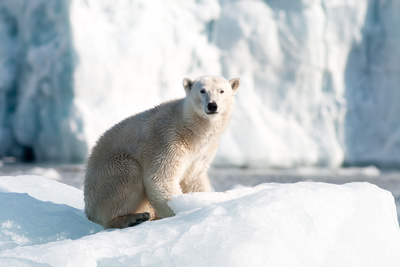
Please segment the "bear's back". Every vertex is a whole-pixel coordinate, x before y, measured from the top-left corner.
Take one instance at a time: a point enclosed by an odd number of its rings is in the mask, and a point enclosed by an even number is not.
[[[182,114],[181,113],[183,99],[176,100],[165,102],[155,107],[129,117],[116,124],[105,132],[99,139],[94,147],[93,147],[91,155],[88,161],[88,166],[92,160],[99,161],[108,160],[108,157],[118,153],[126,153],[130,154],[134,157],[138,157],[143,151],[142,146],[148,146],[153,143],[157,142],[160,138],[164,138],[170,136],[175,129],[179,126]]]

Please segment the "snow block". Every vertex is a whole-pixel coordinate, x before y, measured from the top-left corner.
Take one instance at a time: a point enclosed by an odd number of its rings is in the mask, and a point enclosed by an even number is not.
[[[293,184],[265,184],[252,188],[243,188],[220,193],[198,193],[176,196],[168,203],[176,213],[175,217],[149,222],[127,229],[101,231],[101,227],[85,219],[82,209],[82,193],[78,190],[60,183],[35,176],[0,177],[0,265],[39,265],[48,264],[55,266],[216,266],[397,266],[400,261],[400,236],[393,196],[388,192],[368,183],[353,183],[342,185],[306,182]],[[50,225],[50,229],[44,228],[43,224]]]

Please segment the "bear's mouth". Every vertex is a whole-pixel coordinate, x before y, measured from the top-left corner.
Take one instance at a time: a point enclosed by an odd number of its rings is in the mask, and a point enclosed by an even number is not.
[[[216,111],[214,112],[206,112],[206,114],[210,115],[214,115],[219,113]]]

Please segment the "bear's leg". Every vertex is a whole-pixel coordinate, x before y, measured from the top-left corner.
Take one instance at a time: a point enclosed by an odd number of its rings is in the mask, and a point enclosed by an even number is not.
[[[122,228],[136,225],[142,222],[149,220],[154,211],[144,203],[148,202],[145,194],[141,169],[139,164],[134,160],[128,157],[124,158],[121,155],[116,162],[109,162],[111,163],[108,167],[106,182],[101,191],[100,197],[97,198],[102,200],[97,206],[96,214],[97,218],[96,222],[98,222],[106,228]]]
[[[179,185],[178,179],[171,179],[171,181],[164,181],[163,183],[159,183],[152,181],[146,180],[145,186],[146,194],[151,205],[155,209],[156,218],[154,219],[159,219],[174,216],[175,214],[167,204],[170,199],[172,195],[179,195],[183,193]]]
[[[149,212],[145,212],[143,213],[129,214],[116,217],[110,221],[107,228],[124,228],[128,227],[135,226],[141,223],[149,220],[150,216]]]
[[[202,173],[196,177],[187,178],[182,180],[180,183],[181,188],[183,193],[200,192],[208,192],[212,191],[212,187],[209,179],[207,173],[203,172],[205,173]]]

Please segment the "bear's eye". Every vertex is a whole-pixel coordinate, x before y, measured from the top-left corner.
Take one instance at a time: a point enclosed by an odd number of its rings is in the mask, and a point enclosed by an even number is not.
[[[200,91],[201,94],[204,94],[205,92],[204,88],[203,90]]]
[[[221,90],[220,93],[223,94],[224,92],[224,90]]]

